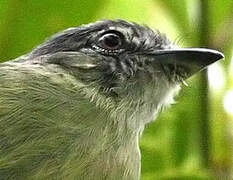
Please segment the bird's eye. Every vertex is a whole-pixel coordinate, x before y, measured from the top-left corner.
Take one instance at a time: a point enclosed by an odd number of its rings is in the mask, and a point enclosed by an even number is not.
[[[124,35],[120,32],[112,30],[103,33],[99,36],[97,38],[95,43],[93,45],[92,43],[92,48],[99,52],[103,54],[110,55],[114,55],[118,54],[118,53],[123,51],[124,48],[123,48],[125,40]]]
[[[120,48],[122,44],[121,37],[118,35],[114,33],[106,33],[108,34],[104,34],[99,40],[99,46],[107,50],[116,50]]]

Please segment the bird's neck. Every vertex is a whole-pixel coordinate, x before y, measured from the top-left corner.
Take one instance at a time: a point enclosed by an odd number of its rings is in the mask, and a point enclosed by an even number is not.
[[[141,160],[139,146],[139,138],[141,131],[141,125],[133,112],[128,112],[120,111],[120,108],[116,109],[113,102],[112,104],[107,98],[103,101],[103,98],[96,94],[89,97],[88,92],[82,89],[85,93],[86,104],[89,104],[83,109],[81,109],[82,117],[85,117],[83,124],[85,126],[84,131],[79,138],[80,141],[77,145],[78,151],[83,153],[81,160],[84,163],[76,162],[78,166],[82,165],[80,172],[82,171],[86,173],[89,171],[88,176],[92,175],[94,180],[97,177],[108,177],[105,179],[112,179],[111,177],[118,179],[136,180],[140,178],[140,164]],[[77,121],[79,121],[80,117],[77,117]],[[79,103],[77,100],[77,107]],[[80,162],[80,159],[76,160]]]
[[[144,128],[145,124],[153,120],[158,110],[158,104],[145,104],[140,101],[136,101],[132,98],[119,101],[112,101],[112,98],[108,98],[104,95],[100,93],[93,93],[98,91],[94,85],[92,90],[90,86],[86,87],[84,86],[79,93],[83,95],[83,101],[87,102],[83,104],[88,104],[88,106],[78,111],[83,113],[82,117],[85,117],[84,126],[88,126],[83,134],[81,139],[86,140],[78,144],[79,152],[83,152],[83,161],[93,174],[93,178],[96,177],[118,177],[118,179],[125,179],[129,180],[131,179],[135,180],[140,179],[141,156],[139,146],[139,138]],[[77,117],[77,121],[84,118]],[[80,104],[77,100],[77,108]]]

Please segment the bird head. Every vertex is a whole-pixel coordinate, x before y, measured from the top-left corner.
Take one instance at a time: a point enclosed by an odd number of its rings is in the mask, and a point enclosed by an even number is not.
[[[95,89],[95,94],[102,94],[104,98],[109,98],[115,102],[119,102],[127,100],[131,104],[143,105],[147,104],[151,109],[171,103],[174,96],[177,92],[181,83],[186,79],[209,65],[224,57],[220,52],[214,50],[198,48],[179,48],[174,44],[163,34],[158,31],[154,31],[147,27],[121,20],[112,21],[110,20],[105,20],[91,24],[68,29],[62,32],[57,34],[31,52],[28,56],[33,59],[46,59],[44,63],[56,64],[67,70],[87,87]]]

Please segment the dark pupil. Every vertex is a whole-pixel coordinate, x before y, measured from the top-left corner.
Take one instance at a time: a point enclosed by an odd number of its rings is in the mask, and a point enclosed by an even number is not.
[[[118,36],[114,34],[106,34],[103,38],[103,44],[106,48],[111,49],[117,49],[120,45],[120,41],[119,36]]]

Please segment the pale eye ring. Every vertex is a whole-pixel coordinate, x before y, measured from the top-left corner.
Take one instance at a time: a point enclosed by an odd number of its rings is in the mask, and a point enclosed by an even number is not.
[[[103,35],[101,35],[103,36],[99,38],[98,43],[99,47],[100,47],[107,50],[116,50],[120,49],[121,45],[122,45],[122,41],[121,37],[117,34],[112,32],[108,32],[110,33],[107,33]]]
[[[120,32],[115,30],[109,30],[107,31],[106,31],[97,36],[94,43],[91,45],[92,49],[93,49],[98,52],[105,55],[116,55],[124,51],[126,46],[125,36]]]

